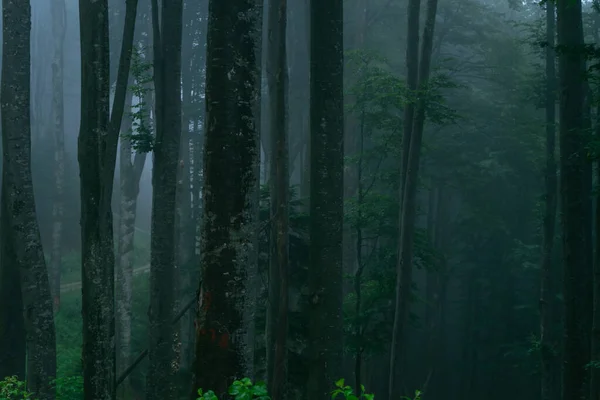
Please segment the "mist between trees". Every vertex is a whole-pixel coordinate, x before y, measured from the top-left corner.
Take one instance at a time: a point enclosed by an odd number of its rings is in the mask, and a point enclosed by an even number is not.
[[[294,400],[358,399],[465,400],[485,399],[598,400],[600,396],[600,136],[600,4],[595,0],[312,0],[3,0],[0,92],[2,147],[0,213],[0,399],[173,400],[177,399]]]

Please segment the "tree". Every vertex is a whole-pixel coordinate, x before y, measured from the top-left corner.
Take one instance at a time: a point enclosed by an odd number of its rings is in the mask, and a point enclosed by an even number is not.
[[[82,289],[84,398],[90,400],[112,400],[115,396],[115,378],[116,366],[114,296],[114,264],[112,195],[118,140],[126,97],[137,10],[137,0],[127,0],[124,30],[112,110],[109,110],[110,87],[109,82],[108,0],[80,0],[79,8],[82,76],[81,81],[82,89],[80,130],[78,141],[78,160],[80,169],[81,225],[82,249]]]
[[[115,301],[116,299],[117,371],[120,375],[130,365],[131,350],[133,278],[135,228],[140,182],[148,151],[152,144],[149,105],[151,77],[148,75],[152,65],[147,62],[147,48],[144,53],[136,48],[132,54],[132,60],[130,84],[130,92],[127,96],[125,107],[126,113],[121,131],[119,161],[119,200],[118,239],[116,257]],[[120,393],[127,393],[131,382],[127,378],[121,386]],[[134,97],[138,100],[132,107],[132,101]],[[138,32],[150,24],[144,24]],[[143,18],[144,23],[150,18]],[[139,42],[136,36],[136,47]]]
[[[64,139],[64,117],[63,52],[64,42],[66,31],[66,10],[64,0],[52,0],[51,5],[52,27],[53,34],[54,50],[52,65],[52,104],[54,147],[54,178],[55,183],[52,213],[52,245],[50,261],[51,288],[55,310],[60,306],[60,291],[62,256],[64,205],[65,148]]]
[[[3,204],[2,218],[6,218],[8,232],[3,235],[7,242],[8,248],[3,249],[4,256],[11,252],[14,263],[13,267],[18,265],[27,349],[27,380],[30,391],[38,398],[43,400],[56,398],[52,382],[56,376],[56,348],[53,309],[47,270],[37,220],[31,170],[30,72],[30,41],[31,9],[29,1],[14,1],[4,0],[2,16],[3,28],[3,50],[0,98],[2,134],[3,164],[2,200]],[[10,261],[9,257],[3,257],[3,261]]]
[[[555,1],[547,1],[546,6],[546,57],[545,61],[546,87],[546,160],[545,183],[545,207],[543,225],[543,236],[540,285],[540,334],[541,378],[541,400],[549,400],[554,397],[553,386],[555,389],[554,362],[555,345],[551,332],[553,305],[552,297],[554,297],[552,282],[556,280],[552,278],[553,252],[555,239],[557,183],[557,176],[555,156],[556,115],[556,57],[554,48],[555,44]]]
[[[24,381],[26,374],[26,347],[24,317],[21,293],[21,287],[18,266],[13,246],[11,242],[10,227],[8,219],[7,202],[6,196],[7,190],[3,188],[0,203],[0,253],[0,304],[4,305],[0,310],[0,377],[15,376]],[[8,168],[3,165],[3,174]],[[7,161],[4,157],[3,164]]]
[[[273,222],[270,243],[271,252],[269,270],[269,297],[267,315],[267,368],[269,391],[273,399],[280,400],[283,396],[286,366],[286,344],[288,332],[289,276],[289,190],[287,110],[287,87],[288,89],[286,38],[287,14],[286,0],[270,0],[268,11],[268,22],[269,36],[267,62],[267,74],[271,107],[270,136],[271,144],[270,191],[271,213],[270,217]]]
[[[152,9],[154,70],[154,84],[156,95],[156,136],[154,145],[152,221],[150,289],[151,293],[149,315],[149,372],[147,376],[147,396],[149,400],[160,400],[173,397],[173,371],[175,330],[172,324],[175,302],[174,286],[177,282],[175,273],[176,245],[175,236],[177,179],[181,129],[181,52],[183,0],[176,0],[162,3],[159,20],[158,1],[152,0]]]
[[[585,211],[583,191],[585,158],[584,144],[584,56],[582,50],[584,43],[582,21],[581,0],[571,1],[562,0],[557,2],[557,25],[559,53],[559,90],[560,106],[559,110],[560,124],[559,130],[560,140],[560,179],[563,251],[565,316],[564,321],[564,351],[563,400],[573,400],[588,396],[585,392],[587,376],[586,367],[589,361],[589,345],[585,340],[589,333],[584,330],[591,316],[586,297],[588,278],[585,250]]]
[[[405,329],[408,321],[410,296],[412,288],[413,250],[416,213],[416,199],[422,141],[425,119],[433,43],[434,32],[438,0],[428,0],[426,19],[423,36],[420,59],[417,53],[419,29],[420,0],[409,0],[407,57],[408,87],[412,92],[408,94],[415,97],[410,99],[405,109],[405,115],[402,148],[401,188],[400,215],[400,233],[397,270],[394,324],[390,355],[389,398],[394,398],[394,384],[396,380],[396,362],[399,355],[401,356]]]
[[[310,9],[311,58],[310,81],[310,126],[310,225],[309,310],[311,321],[309,329],[309,346],[311,354],[309,377],[307,387],[307,397],[313,399],[329,399],[331,382],[339,378],[342,364],[342,344],[339,338],[343,329],[342,305],[343,301],[342,245],[343,239],[343,161],[344,155],[343,74],[343,0],[332,0],[327,2],[311,2]]]
[[[204,164],[203,209],[201,252],[202,281],[199,288],[198,309],[196,324],[196,352],[194,370],[194,388],[212,389],[218,395],[227,393],[227,388],[234,378],[243,376],[249,366],[245,320],[251,300],[248,295],[248,270],[253,269],[253,240],[256,229],[255,207],[258,151],[259,140],[253,114],[256,97],[256,80],[255,35],[258,1],[248,0],[235,0],[231,1],[209,0],[206,84],[206,120]]]

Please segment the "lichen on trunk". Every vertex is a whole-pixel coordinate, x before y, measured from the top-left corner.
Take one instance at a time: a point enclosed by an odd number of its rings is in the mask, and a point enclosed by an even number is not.
[[[202,237],[201,242],[201,262],[203,281],[199,289],[198,312],[196,323],[196,350],[194,387],[214,390],[219,396],[227,392],[227,388],[234,378],[242,378],[247,372],[252,360],[247,341],[247,316],[251,315],[253,302],[248,293],[248,271],[255,269],[250,263],[256,262],[254,237],[256,232],[256,164],[259,156],[258,138],[253,111],[256,99],[256,38],[254,33],[259,1],[239,0],[227,3],[217,0],[211,0],[209,5],[206,98],[206,116],[207,126],[205,140]]]

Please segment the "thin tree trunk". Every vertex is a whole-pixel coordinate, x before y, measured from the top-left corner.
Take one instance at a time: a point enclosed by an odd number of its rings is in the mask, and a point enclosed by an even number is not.
[[[425,120],[426,94],[428,88],[433,40],[438,0],[428,0],[426,20],[424,29],[420,60],[415,63],[418,67],[418,91],[410,94],[416,96],[416,106],[412,128],[409,137],[405,136],[403,146],[403,166],[401,178],[403,179],[402,191],[400,235],[398,258],[395,307],[392,342],[390,353],[389,398],[393,398],[395,394],[396,364],[397,357],[402,355],[403,340],[409,313],[412,279],[413,247],[416,213],[416,198],[420,164],[421,146]],[[414,40],[415,26],[418,31],[418,21],[410,21],[414,18],[419,19],[418,10],[412,9],[419,7],[418,0],[412,0],[409,5],[409,47],[414,50],[410,41]],[[414,78],[414,51],[409,54],[407,50],[407,65],[410,77]],[[406,151],[406,140],[408,140],[408,151]],[[405,118],[410,117],[406,113]]]
[[[50,275],[51,289],[55,311],[60,307],[60,291],[62,256],[62,237],[64,213],[64,185],[65,163],[64,124],[63,53],[64,42],[66,31],[66,10],[64,0],[52,0],[51,4],[52,24],[54,47],[54,52],[52,66],[53,123],[54,139],[54,157],[55,191],[53,200],[52,223],[52,245],[50,261]]]
[[[311,145],[310,180],[310,226],[309,309],[310,321],[308,346],[311,353],[307,386],[307,398],[315,400],[330,399],[331,383],[341,377],[343,353],[341,337],[343,329],[343,188],[344,130],[343,99],[343,0],[330,0],[326,2],[312,1],[310,5],[311,64],[310,75]]]
[[[56,350],[53,306],[48,275],[37,219],[31,169],[30,71],[31,60],[30,47],[31,7],[28,0],[3,0],[2,33],[4,38],[0,97],[1,114],[3,159],[3,198],[5,206],[3,214],[7,219],[11,245],[19,271],[27,350],[27,380],[28,388],[38,400],[49,400],[55,398],[54,380],[56,376]]]
[[[267,315],[267,371],[270,396],[275,400],[283,399],[286,376],[286,345],[288,332],[289,276],[289,195],[287,107],[287,87],[288,87],[286,38],[287,12],[286,0],[270,0],[268,12],[269,36],[267,64],[267,74],[269,86],[271,109],[270,135],[272,152],[270,172],[270,183],[271,219],[273,223],[270,242],[271,253],[269,269],[269,297]]]
[[[540,292],[540,318],[541,396],[541,400],[549,400],[553,397],[552,390],[552,367],[556,343],[553,343],[549,334],[552,318],[549,298],[556,295],[549,291],[551,278],[556,219],[557,176],[555,156],[555,140],[556,130],[555,126],[556,112],[556,69],[555,65],[556,59],[554,50],[555,38],[555,2],[551,0],[546,3],[546,39],[547,43],[546,52],[546,132],[545,211],[543,226],[544,230],[542,249]]]
[[[134,260],[135,226],[137,211],[137,203],[140,181],[146,159],[146,153],[136,152],[132,160],[132,146],[131,141],[126,135],[122,135],[120,145],[120,201],[116,272],[116,286],[117,350],[117,371],[121,374],[131,363],[131,332]],[[128,133],[132,126],[132,117],[128,114],[124,119],[123,131]],[[127,378],[122,385],[121,395],[125,395],[128,391],[129,382]],[[125,108],[129,114],[131,110],[131,97],[128,98]],[[147,107],[145,95],[136,107]]]

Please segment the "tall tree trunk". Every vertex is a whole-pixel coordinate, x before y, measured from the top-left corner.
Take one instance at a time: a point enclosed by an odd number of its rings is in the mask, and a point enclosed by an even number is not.
[[[65,164],[64,125],[64,107],[63,68],[64,42],[66,31],[66,9],[64,0],[52,0],[51,4],[52,24],[54,47],[54,52],[52,66],[52,99],[54,142],[54,166],[55,182],[52,217],[52,245],[50,263],[50,280],[54,306],[56,312],[60,304],[60,291],[62,256],[62,236],[64,212],[64,182]]]
[[[555,156],[556,115],[556,69],[555,65],[556,57],[554,49],[555,41],[555,2],[551,0],[546,3],[546,38],[547,44],[546,53],[546,132],[545,211],[543,225],[544,231],[543,235],[540,290],[540,318],[541,396],[541,400],[549,400],[553,397],[552,388],[552,370],[556,343],[554,343],[550,334],[552,319],[552,308],[550,298],[556,295],[549,290],[551,279],[556,220],[557,196],[557,176]]]
[[[412,265],[403,265],[401,252],[403,239],[400,237],[397,266],[395,310],[394,321],[390,351],[390,365],[388,381],[388,400],[396,396],[394,384],[397,376],[397,362],[400,357],[402,342],[405,329],[404,325],[408,311],[407,301],[409,300],[412,281]],[[416,91],[418,84],[419,54],[419,29],[421,0],[409,0],[408,7],[406,64],[407,72],[407,88],[412,92]],[[404,108],[401,167],[400,168],[399,203],[399,232],[402,233],[405,188],[413,126],[415,105],[413,101],[408,101]]]
[[[8,216],[8,190],[3,187],[0,202],[0,304],[3,304],[0,308],[0,379],[7,376],[17,376],[21,381],[26,379],[26,338],[19,268],[10,231],[10,222]],[[3,177],[8,172],[7,159],[3,157]],[[3,178],[3,183],[7,180]]]
[[[3,0],[2,24],[3,46],[2,70],[0,94],[2,141],[4,161],[2,189],[5,206],[3,216],[7,218],[9,239],[19,273],[27,348],[27,377],[28,389],[40,400],[55,399],[55,392],[53,382],[56,376],[56,347],[52,297],[36,213],[31,167],[30,76],[31,57],[30,52],[31,7],[28,0]]]
[[[403,140],[403,165],[401,177],[403,181],[401,194],[402,198],[400,212],[401,217],[397,272],[395,308],[392,340],[390,353],[389,398],[394,398],[395,383],[397,370],[396,361],[398,356],[402,356],[402,349],[405,331],[409,313],[411,288],[412,282],[413,244],[416,214],[416,199],[419,171],[422,139],[425,119],[426,95],[429,79],[433,40],[438,0],[428,0],[426,20],[424,29],[420,60],[416,61],[418,68],[418,90],[415,110],[410,133],[405,129],[405,136]],[[419,11],[414,9],[419,7],[419,0],[412,0],[409,4],[409,47],[412,51],[407,53],[407,64],[410,80],[414,78],[415,71],[415,52],[411,41],[415,39],[415,25],[418,34],[418,25]],[[404,117],[410,121],[410,116],[406,113]]]
[[[253,112],[256,99],[256,34],[257,2],[246,0],[229,1],[209,0],[206,95],[206,120],[203,199],[203,223],[201,245],[202,282],[199,289],[198,312],[196,323],[196,353],[194,371],[194,392],[199,388],[214,390],[219,397],[227,393],[227,388],[234,378],[241,378],[251,363],[246,334],[245,317],[248,312],[248,277],[254,258],[253,239],[256,229],[255,207],[256,195],[256,162],[259,156],[258,137]]]
[[[558,45],[568,50],[559,53],[560,120],[560,165],[561,209],[563,229],[564,294],[565,316],[563,391],[563,399],[570,400],[585,398],[586,366],[589,361],[588,345],[584,340],[589,333],[584,332],[585,321],[590,319],[590,311],[587,306],[585,296],[580,295],[586,291],[586,265],[584,231],[585,227],[583,190],[584,168],[585,160],[583,123],[584,93],[584,62],[582,48],[584,43],[583,36],[581,0],[574,1],[558,1],[557,11]]]
[[[193,215],[192,193],[193,177],[195,166],[193,162],[194,146],[193,140],[194,130],[190,131],[190,123],[192,123],[192,129],[197,125],[198,111],[194,103],[194,79],[197,75],[197,65],[194,51],[194,40],[199,37],[196,33],[199,22],[199,13],[200,3],[196,4],[184,4],[184,14],[185,18],[182,41],[182,129],[179,156],[176,233],[178,237],[177,250],[177,268],[179,269],[180,291],[176,301],[180,304],[185,304],[194,295],[198,278],[194,276],[197,271],[195,263],[195,241],[196,227]],[[188,372],[191,366],[190,357],[193,353],[193,339],[191,335],[193,331],[191,312],[187,312],[175,328],[178,330],[178,362],[179,370]]]
[[[82,259],[83,366],[84,400],[111,400],[115,398],[116,351],[115,347],[114,276],[113,218],[111,205],[118,140],[126,98],[138,0],[126,0],[126,12],[113,106],[110,111],[108,12],[108,0],[79,0],[81,56],[81,116],[78,143],[78,157],[80,173]]]
[[[273,223],[271,230],[270,246],[271,252],[269,270],[269,297],[267,313],[267,372],[270,396],[275,400],[282,400],[284,393],[286,362],[286,344],[288,332],[289,276],[289,183],[288,162],[287,95],[288,84],[286,39],[287,11],[286,0],[269,0],[268,21],[269,37],[267,61],[267,73],[271,108],[270,137],[271,141],[270,194],[270,218]]]
[[[175,266],[176,252],[176,234],[175,230],[178,160],[181,135],[181,61],[183,0],[162,1],[160,13],[157,0],[152,0],[153,39],[154,43],[154,82],[156,94],[156,137],[154,146],[151,254],[149,328],[149,367],[146,390],[148,400],[160,400],[173,398],[174,389],[173,382],[173,369],[175,331],[172,322],[175,304],[174,286],[176,282]]]
[[[330,399],[331,383],[340,378],[342,370],[342,343],[340,339],[343,327],[343,182],[344,134],[343,97],[343,0],[331,0],[325,3],[312,1],[310,5],[311,32],[310,108],[311,112],[310,219],[309,313],[311,321],[308,346],[311,352],[309,376],[307,386],[307,397],[316,400]]]
[[[116,327],[117,339],[117,369],[119,376],[130,365],[131,345],[133,278],[134,258],[135,226],[137,211],[137,202],[141,177],[146,159],[146,153],[136,151],[132,162],[132,146],[131,141],[126,135],[122,135],[120,143],[120,193],[118,238],[116,268],[116,313],[117,323]],[[128,132],[132,127],[132,115],[125,115],[122,132]],[[136,107],[147,108],[145,96],[138,100]],[[122,384],[123,396],[128,392],[129,383],[127,378]],[[131,110],[131,97],[128,98],[125,108],[129,114]]]

